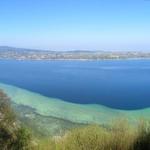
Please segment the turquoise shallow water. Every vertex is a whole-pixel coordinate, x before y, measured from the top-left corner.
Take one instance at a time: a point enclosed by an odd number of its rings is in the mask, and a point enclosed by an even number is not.
[[[18,104],[19,105],[24,105],[32,108],[35,109],[35,112],[41,115],[45,116],[49,116],[56,117],[58,118],[67,120],[78,123],[107,123],[117,118],[125,118],[129,119],[129,121],[133,122],[138,120],[142,118],[147,119],[149,119],[150,113],[150,108],[141,109],[137,110],[124,110],[114,109],[97,104],[77,104],[64,101],[60,99],[57,99],[48,97],[23,89],[10,85],[0,83],[0,89],[4,90],[14,103]]]

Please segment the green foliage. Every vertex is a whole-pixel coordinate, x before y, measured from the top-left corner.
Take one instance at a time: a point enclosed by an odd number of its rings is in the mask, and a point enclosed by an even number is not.
[[[4,94],[1,90],[0,93],[0,150],[28,150],[30,147],[30,140],[31,142],[30,134],[26,129],[22,127],[18,124],[13,111],[10,106],[9,98],[8,98],[6,94]]]
[[[26,150],[30,149],[31,143],[30,145],[31,141],[31,136],[29,132],[26,128],[20,127],[22,128],[19,128],[16,132],[16,136],[17,138],[15,142],[14,143],[14,150]]]
[[[0,89],[0,125],[2,125],[2,124],[7,126],[8,125],[12,126],[15,120],[15,115],[13,111],[10,106],[10,101],[6,94],[2,91]]]

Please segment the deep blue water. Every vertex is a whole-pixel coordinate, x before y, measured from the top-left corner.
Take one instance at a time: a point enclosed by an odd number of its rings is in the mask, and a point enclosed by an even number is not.
[[[31,91],[37,92],[46,96],[58,98],[62,99],[66,101],[77,103],[85,103],[83,104],[91,103],[95,103],[104,105],[115,108],[128,109],[134,109],[141,108],[150,107],[150,60],[117,60],[95,61],[24,61],[4,60],[0,60],[0,82],[18,86],[19,87],[27,89]]]

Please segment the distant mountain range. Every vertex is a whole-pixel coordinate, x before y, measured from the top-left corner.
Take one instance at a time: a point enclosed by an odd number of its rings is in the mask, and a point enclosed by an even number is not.
[[[95,51],[89,50],[71,50],[67,51],[69,50],[64,51],[66,50],[62,51],[58,51],[50,50],[36,49],[21,48],[6,46],[0,46],[0,51],[5,51],[3,50],[12,51],[30,51],[41,52],[39,51],[46,52],[58,52],[62,53],[67,52],[76,52],[74,53],[78,52],[82,53],[81,52],[86,53],[89,52],[87,53],[100,52],[106,52],[104,51],[97,51],[93,50]]]
[[[6,59],[25,60],[94,60],[113,59],[126,59],[133,58],[131,59],[140,58],[150,58],[150,52],[134,51],[92,51],[82,50],[64,51],[58,51],[44,50],[36,49],[18,48],[6,46],[0,46],[0,59]]]
[[[0,46],[0,51],[37,51],[38,49],[37,50],[33,49],[21,48],[12,47],[6,46]]]

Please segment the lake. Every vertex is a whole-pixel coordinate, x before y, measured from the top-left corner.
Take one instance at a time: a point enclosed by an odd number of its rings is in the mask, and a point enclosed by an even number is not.
[[[32,91],[49,97],[58,98],[70,102],[84,104],[99,104],[114,108],[125,109],[136,109],[150,107],[150,60],[114,60],[92,61],[26,61],[4,60],[0,60],[0,82],[12,85]]]

